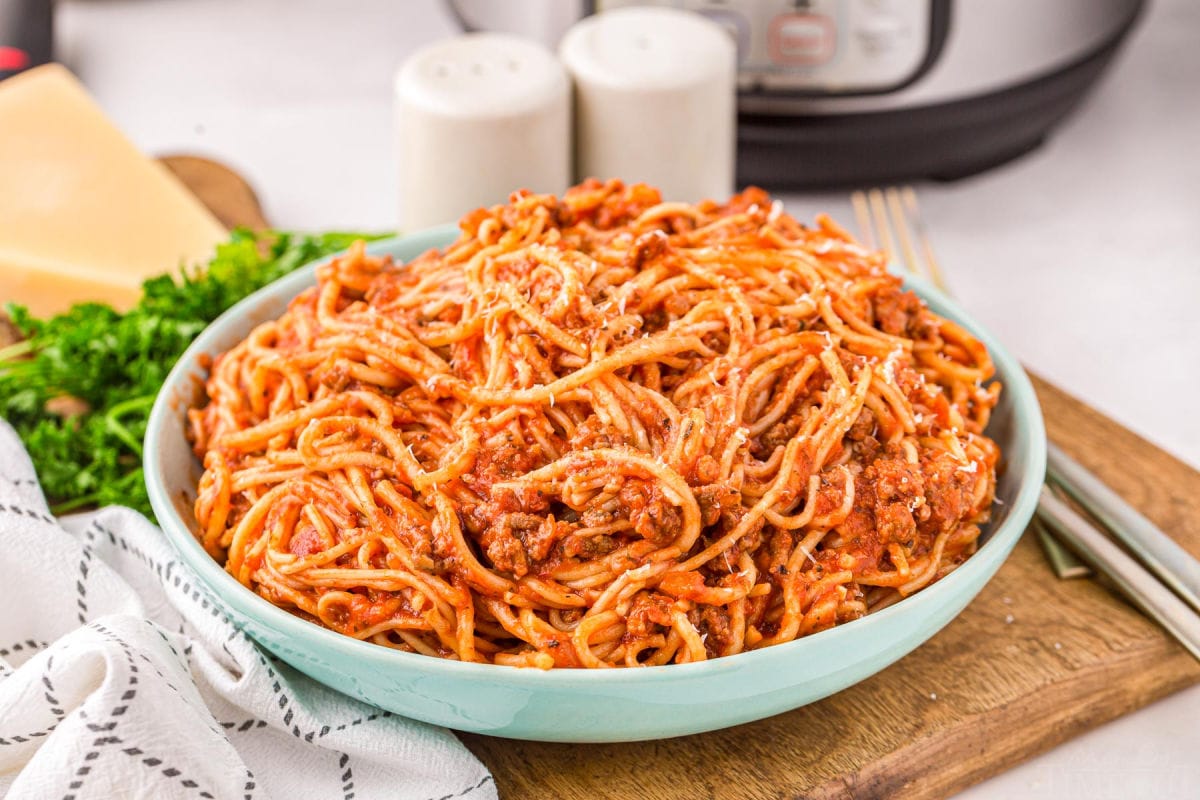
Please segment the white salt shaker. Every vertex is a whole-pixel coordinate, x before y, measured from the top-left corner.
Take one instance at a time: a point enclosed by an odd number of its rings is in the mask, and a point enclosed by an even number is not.
[[[575,83],[576,177],[619,178],[627,182],[643,181],[660,187],[666,200],[694,202],[705,198],[724,199],[732,192],[734,179],[736,100],[736,45],[726,31],[701,15],[667,8],[636,7],[610,11],[586,18],[571,28],[560,43],[559,55]]]
[[[431,44],[411,56],[398,71],[394,84],[400,188],[400,230],[407,231],[456,220],[474,208],[505,202],[512,191],[523,188],[538,192],[560,192],[570,184],[571,135],[570,83],[562,67],[551,52],[536,43],[506,34],[471,34]]]

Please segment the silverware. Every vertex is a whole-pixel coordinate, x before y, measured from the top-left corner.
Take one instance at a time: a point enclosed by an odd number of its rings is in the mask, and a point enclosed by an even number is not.
[[[947,295],[951,293],[930,243],[914,189],[910,186],[852,192],[851,199],[861,236],[868,247],[881,250],[911,273],[926,277]],[[1036,522],[1034,528],[1047,558],[1058,577],[1064,579],[1087,577],[1092,574],[1091,569]]]
[[[1062,489],[1107,528],[1113,536],[1129,548],[1158,579],[1195,610],[1200,613],[1200,562],[1089,471],[1068,456],[1053,443],[1048,443],[1047,476],[1049,481]]]

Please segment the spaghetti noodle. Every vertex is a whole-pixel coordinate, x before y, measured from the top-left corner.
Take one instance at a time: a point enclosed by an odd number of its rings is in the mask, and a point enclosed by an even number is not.
[[[756,188],[720,203],[665,203],[650,186],[589,181],[558,197],[517,192],[507,204],[466,215],[457,242],[402,265],[366,254],[361,244],[318,269],[318,285],[298,296],[280,319],[261,325],[213,365],[204,408],[190,411],[191,435],[205,468],[194,509],[204,547],[237,579],[271,602],[343,634],[401,650],[467,661],[538,667],[611,667],[693,662],[793,640],[888,605],[946,575],[972,553],[993,499],[998,448],[983,432],[999,391],[986,348],[958,325],[933,313],[829,218],[803,227]]]

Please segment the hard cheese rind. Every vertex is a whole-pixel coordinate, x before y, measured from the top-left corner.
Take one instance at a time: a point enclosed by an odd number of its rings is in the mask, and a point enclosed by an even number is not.
[[[111,123],[68,70],[52,63],[0,82],[0,305],[9,300],[29,306],[34,313],[44,315],[66,310],[72,303],[95,300],[126,309],[136,301],[143,278],[177,270],[181,264],[205,263],[227,234],[220,224],[165,168],[141,154]]]

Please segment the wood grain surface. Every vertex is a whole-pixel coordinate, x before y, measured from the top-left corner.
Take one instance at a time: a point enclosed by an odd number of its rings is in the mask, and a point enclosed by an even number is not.
[[[563,745],[513,741],[460,733],[460,738],[492,769],[502,800],[637,798],[644,800],[765,798],[826,800],[939,799],[1008,768],[1067,739],[1200,680],[1200,665],[1155,625],[1095,581],[1058,581],[1031,534],[1027,534],[980,596],[940,634],[887,670],[824,701],[775,717],[723,731],[649,743],[602,745]],[[1200,474],[1052,385],[1035,379],[1050,437],[1194,553],[1200,556]]]
[[[226,228],[245,227],[255,230],[264,230],[269,227],[255,192],[243,177],[225,165],[207,158],[187,155],[162,156],[158,161],[168,169],[200,199]]]
[[[1027,534],[980,596],[940,634],[887,670],[824,701],[775,717],[723,731],[655,742],[608,745],[555,745],[460,734],[460,738],[492,770],[502,800],[702,799],[921,800],[943,797],[1000,772],[1067,739],[1200,680],[1200,665],[1156,626],[1094,580],[1060,581],[1054,576],[1032,534]],[[1194,553],[1200,556],[1200,474],[1047,382],[1035,378],[1050,437]],[[200,158],[181,163],[173,158],[166,163],[230,226],[267,227],[253,193],[239,177],[235,182]]]

